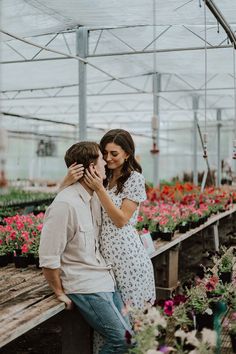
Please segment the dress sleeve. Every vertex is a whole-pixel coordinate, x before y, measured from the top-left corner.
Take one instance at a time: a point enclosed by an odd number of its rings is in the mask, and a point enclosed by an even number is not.
[[[122,193],[122,199],[128,199],[139,203],[147,199],[145,188],[145,180],[143,175],[137,172],[133,172],[129,178],[126,182]]]

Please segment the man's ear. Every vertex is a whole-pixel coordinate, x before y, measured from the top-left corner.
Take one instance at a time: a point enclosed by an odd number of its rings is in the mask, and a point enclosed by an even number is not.
[[[91,168],[92,171],[95,171],[95,167],[94,163],[90,163],[89,168]]]

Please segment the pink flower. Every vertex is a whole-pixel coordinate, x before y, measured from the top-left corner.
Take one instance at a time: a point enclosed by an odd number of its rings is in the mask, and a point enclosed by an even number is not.
[[[43,224],[40,224],[37,226],[37,230],[41,232],[42,228],[43,228]]]
[[[28,253],[28,248],[27,244],[23,244],[23,246],[21,248],[22,253]]]
[[[166,300],[164,304],[164,313],[168,315],[169,316],[171,316],[173,314],[174,308],[174,302],[171,300]]]
[[[207,290],[207,291],[211,291],[215,289],[215,284],[213,282],[209,281],[208,281],[205,286]]]
[[[25,241],[28,241],[29,237],[29,232],[25,231],[22,231],[21,235]]]

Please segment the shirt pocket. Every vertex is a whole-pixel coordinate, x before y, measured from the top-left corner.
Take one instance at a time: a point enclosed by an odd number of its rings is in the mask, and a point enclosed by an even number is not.
[[[86,249],[88,248],[92,249],[91,250],[95,248],[95,240],[96,230],[92,225],[88,224],[84,224],[79,226],[78,238],[79,246]]]

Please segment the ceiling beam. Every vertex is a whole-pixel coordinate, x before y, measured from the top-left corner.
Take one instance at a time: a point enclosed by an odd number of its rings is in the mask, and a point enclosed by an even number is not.
[[[213,15],[220,24],[225,31],[230,41],[236,50],[236,37],[234,32],[225,18],[221,12],[212,0],[205,0],[205,3],[208,8]]]
[[[19,118],[24,119],[37,121],[48,122],[54,124],[64,125],[71,126],[75,128],[78,126],[76,124],[64,122],[55,120],[39,118],[38,117],[34,117],[26,115],[17,114],[4,112],[5,111],[1,111],[0,114],[2,114],[4,116],[15,118]]]

